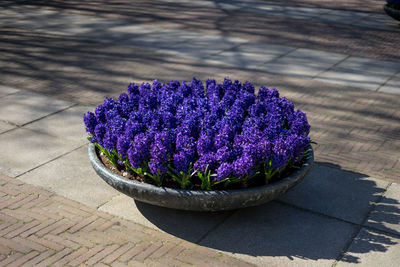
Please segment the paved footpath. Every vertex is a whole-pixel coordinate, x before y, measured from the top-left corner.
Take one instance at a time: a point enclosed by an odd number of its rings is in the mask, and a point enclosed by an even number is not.
[[[399,24],[381,12],[378,1],[336,1],[333,7],[331,1],[297,0],[288,5],[282,1],[168,1],[97,1],[98,5],[77,1],[24,1],[1,1],[0,9],[0,266],[36,263],[59,265],[91,265],[204,266],[246,265],[269,266],[396,266],[400,259],[400,84]],[[276,88],[306,113],[312,127],[310,137],[318,143],[315,147],[315,165],[305,180],[282,198],[262,206],[237,211],[208,213],[185,212],[160,208],[134,201],[111,188],[96,175],[88,161],[86,136],[82,124],[82,113],[91,110],[107,96],[117,97],[130,82],[177,79],[186,81],[194,76],[203,79],[228,77]]]

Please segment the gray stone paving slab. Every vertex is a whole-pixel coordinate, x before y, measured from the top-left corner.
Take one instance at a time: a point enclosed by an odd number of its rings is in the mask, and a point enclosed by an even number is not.
[[[0,121],[0,134],[9,130],[16,128],[16,126],[2,121]]]
[[[68,13],[63,13],[56,9],[25,9],[25,14],[18,13],[14,11],[13,18],[3,17],[0,21],[8,26],[20,28],[45,31],[45,32],[54,34],[71,36],[75,35],[90,38],[97,37],[106,32],[108,28],[122,23],[116,22],[94,16]],[[103,38],[109,38],[105,34]]]
[[[351,21],[353,25],[358,26],[377,29],[386,30],[391,30],[398,29],[398,22],[390,17],[382,11],[383,14],[373,14],[369,13],[367,16],[362,18],[363,19],[358,19]]]
[[[245,5],[245,3],[239,5],[234,1],[230,2],[216,1],[201,1],[181,0],[176,1],[174,0],[161,0],[162,2],[173,3],[185,6],[194,7],[198,7],[205,8],[203,7],[212,8],[220,8],[218,9],[233,11],[239,9]]]
[[[233,38],[221,36],[213,35],[199,35],[198,37],[190,40],[186,42],[177,43],[170,47],[166,49],[162,49],[161,51],[169,54],[191,58],[197,59],[200,58],[205,58],[218,53],[223,50],[227,50],[234,47],[249,41],[241,38]]]
[[[275,8],[273,9],[274,13],[274,15],[288,17],[296,19],[303,19],[305,20],[316,19],[320,18],[322,14],[326,12],[326,10],[322,9],[313,8],[307,7],[303,7],[283,6],[278,7],[280,8]],[[271,14],[273,14],[272,11]]]
[[[296,50],[298,48],[294,47],[285,45],[281,45],[264,43],[248,42],[250,43],[246,43],[239,46],[232,51],[236,51],[245,52],[256,54],[267,56],[272,56],[271,60],[275,58],[275,56],[280,56]]]
[[[251,12],[268,15],[282,16],[299,19],[318,19],[320,15],[329,11],[329,10],[321,8],[303,7],[297,6],[283,5],[271,3],[252,1],[253,2],[248,2],[244,9],[249,12]]]
[[[329,67],[317,63],[311,62],[293,62],[291,59],[281,58],[276,61],[268,62],[257,68],[258,69],[272,73],[276,74],[293,76],[305,78],[312,78],[316,76],[329,68]]]
[[[176,48],[170,49],[172,48],[167,48],[163,49],[163,48],[159,49],[157,52],[165,53],[171,56],[182,57],[192,59],[196,59],[194,60],[205,58],[215,54],[218,54],[222,49],[215,48],[211,47],[205,47],[194,49],[196,48],[183,47],[181,48]]]
[[[320,51],[302,48],[293,51],[282,57],[267,63],[258,68],[266,71],[277,74],[295,76],[307,78],[311,78],[316,76],[332,67],[335,64],[346,58],[347,56],[342,54]]]
[[[89,111],[94,112],[94,107],[84,106],[74,106],[63,111],[49,116],[24,126],[24,128],[30,129],[50,135],[69,140],[78,144],[82,145],[88,142],[87,139],[87,135],[83,121],[83,114]]]
[[[393,182],[385,193],[382,199],[376,206],[371,213],[365,225],[375,228],[379,230],[387,231],[395,234],[400,235],[400,185]]]
[[[316,9],[308,8],[304,7],[300,10],[296,10],[292,8],[275,5],[260,5],[254,6],[250,5],[247,7],[245,7],[245,10],[249,12],[267,15],[270,16],[283,16],[288,17],[294,19],[305,19],[303,20],[317,19],[320,15],[322,13],[320,10]]]
[[[194,0],[161,0],[159,1],[170,3],[176,3],[180,5],[194,7],[219,8],[223,10],[227,10],[231,11],[243,8],[250,4],[246,1],[214,1],[200,0],[202,1]]]
[[[289,204],[316,212],[324,214],[358,224],[361,224],[370,210],[373,202],[378,200],[389,183],[385,181],[371,178],[363,174],[343,170],[331,167],[321,164],[315,163],[312,169],[303,181],[280,199],[282,201]]]
[[[349,266],[383,266],[392,267],[399,266],[400,258],[400,239],[398,236],[394,236],[377,231],[363,228],[351,244],[343,259],[337,263],[336,267]]]
[[[337,68],[332,68],[314,78],[316,80],[324,82],[338,84],[346,86],[358,88],[375,91],[386,82],[389,77],[387,75],[374,73],[366,73],[362,70],[349,70]]]
[[[399,78],[395,76],[388,81],[382,86],[378,89],[379,92],[383,92],[388,93],[400,95],[400,76]]]
[[[176,3],[186,5],[201,7],[211,7],[211,8],[215,7],[216,3],[214,1],[210,1],[204,0],[206,1],[188,0],[161,0],[159,1],[170,3]]]
[[[273,202],[262,206],[239,210],[207,235],[199,244],[205,246],[219,250],[233,256],[260,266],[331,266],[356,229],[353,225],[340,221],[317,215]]]
[[[400,71],[400,63],[389,61],[383,61],[365,58],[357,57],[350,57],[336,65],[337,68],[346,69],[354,71],[360,71],[364,72],[380,74],[390,76]]]
[[[0,136],[0,145],[1,149],[0,158],[0,173],[14,177],[45,163],[78,147],[74,142],[26,129],[19,128],[2,134]]]
[[[364,12],[358,12],[339,10],[329,10],[329,11],[321,15],[322,16],[318,19],[325,22],[337,22],[346,24],[357,23],[357,21],[365,19],[368,15],[368,13]]]
[[[174,35],[175,39],[179,32],[183,37],[182,31],[176,31],[165,29],[151,25],[129,25],[117,19],[110,19],[102,18],[91,15],[73,14],[63,13],[57,10],[49,9],[51,10],[30,10],[28,15],[17,20],[13,20],[9,21],[4,18],[0,18],[3,23],[7,22],[8,26],[27,29],[38,30],[52,34],[72,36],[104,42],[117,42],[126,45],[135,45],[139,47],[148,46],[150,42],[154,46],[158,47],[156,41],[168,44],[167,40],[171,40],[170,36]],[[152,36],[144,37],[148,34],[159,34],[159,37]],[[15,13],[14,16],[18,17]]]
[[[294,63],[307,63],[318,64],[322,66],[331,66],[346,58],[347,55],[336,53],[322,51],[303,48],[299,48],[278,60],[289,60]]]
[[[0,97],[1,97],[15,93],[19,91],[18,89],[7,86],[0,85]]]
[[[161,33],[162,29],[159,27],[152,25],[140,24],[142,25],[130,24],[121,24],[123,25],[119,25],[111,26],[109,29],[110,32],[120,33],[144,35],[151,34]],[[164,29],[166,33],[170,33],[171,31],[172,30]]]
[[[29,10],[29,14],[27,14],[27,9],[21,10],[23,9],[15,9],[9,8],[7,9],[2,9],[0,13],[0,24],[5,25],[12,23],[16,24],[15,23],[25,18],[31,17],[36,15],[36,17],[40,11],[40,14],[44,14],[44,12],[49,12],[45,10],[37,10],[36,12],[28,9]],[[24,15],[25,12],[25,17]]]
[[[191,39],[189,42],[182,44],[178,44],[173,48],[191,48],[193,49],[211,45],[216,48],[221,49],[226,49],[230,47],[235,46],[246,43],[249,41],[247,40],[242,38],[236,37],[229,37],[218,35],[203,35],[199,34],[196,38]],[[182,31],[182,35],[183,34],[187,33],[184,31]]]
[[[243,68],[256,68],[260,65],[266,62],[271,61],[296,49],[296,48],[288,46],[258,43],[247,43],[228,51],[224,51],[218,54],[205,59],[205,63],[206,62],[210,64],[215,64],[233,66]]]
[[[32,121],[43,117],[50,114],[64,109],[69,107],[73,105],[73,103],[48,97],[43,95],[38,94],[26,91],[20,91],[13,94],[5,96],[0,98],[0,120],[7,121],[13,123],[17,125],[23,125]]]
[[[240,68],[245,68],[249,69],[256,68],[260,65],[278,56],[274,55],[270,55],[264,54],[266,55],[252,53],[232,51],[226,51],[210,57],[204,60],[207,64],[225,65]]]
[[[170,47],[178,44],[179,43],[187,41],[195,37],[195,35],[187,32],[179,31],[172,31],[168,32],[164,32],[152,33],[145,35],[135,37],[131,38],[123,38],[119,43],[121,44],[144,48],[164,51],[168,52]]]
[[[99,208],[99,210],[127,219],[154,229],[158,229],[183,239],[193,242],[197,242],[199,239],[224,220],[232,212],[223,212],[207,213],[183,211],[159,207],[136,201],[125,195],[121,194]]]
[[[96,208],[101,205],[110,200],[115,196],[119,194],[119,192],[109,186],[96,174],[91,165],[87,153],[87,146],[84,146],[72,152],[18,177],[21,180],[27,183],[42,187],[50,191],[92,207]]]

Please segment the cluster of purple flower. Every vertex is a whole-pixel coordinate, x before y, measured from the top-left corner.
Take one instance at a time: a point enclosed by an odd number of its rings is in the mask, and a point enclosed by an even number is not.
[[[88,112],[83,117],[90,140],[106,154],[112,164],[125,166],[145,179],[152,178],[158,185],[162,185],[163,179],[167,176],[179,183],[182,188],[190,187],[193,179],[201,180],[201,189],[210,189],[221,183],[227,185],[234,182],[245,181],[255,176],[264,176],[266,183],[274,175],[303,158],[310,147],[310,139],[308,135],[310,128],[305,114],[299,110],[295,111],[293,103],[280,96],[278,90],[261,87],[256,96],[254,86],[248,81],[243,84],[226,78],[221,85],[214,80],[207,80],[205,84],[195,78],[190,83],[174,81],[164,84],[156,80],[152,83],[132,84],[128,85],[128,93],[121,94],[117,100],[106,98],[102,105],[97,106],[94,113]]]

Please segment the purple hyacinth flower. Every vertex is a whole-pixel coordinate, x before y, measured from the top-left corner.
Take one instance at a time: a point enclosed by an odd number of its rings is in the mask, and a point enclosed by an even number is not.
[[[216,173],[217,175],[214,180],[215,181],[219,181],[227,178],[233,173],[234,169],[231,163],[224,162],[216,169]]]
[[[151,158],[148,164],[150,171],[153,175],[158,175],[162,176],[163,175],[168,171],[167,167],[166,167],[164,162],[163,162],[158,158]]]
[[[290,128],[292,132],[297,134],[300,135],[308,135],[308,134],[310,130],[310,126],[307,119],[306,114],[302,112],[299,110],[297,110],[294,114],[289,120],[290,120],[289,125],[290,123]]]
[[[97,125],[96,126],[94,132],[94,136],[95,136],[98,143],[103,146],[103,142],[104,136],[107,130],[104,124],[99,124]]]
[[[220,162],[228,162],[232,160],[234,156],[234,152],[233,152],[232,148],[231,148],[227,146],[223,146],[216,151],[215,155],[215,159]]]
[[[130,96],[130,97],[134,96],[139,95],[139,87],[138,85],[134,83],[130,83],[128,86],[128,89],[127,89]]]
[[[119,97],[118,100],[120,104],[124,104],[122,103],[127,104],[129,101],[129,97],[126,93],[122,93]]]
[[[123,157],[121,158],[125,158],[127,154],[127,152],[130,146],[130,139],[126,136],[122,135],[118,137],[117,142],[117,146],[116,144],[117,150],[117,152]]]
[[[232,163],[233,167],[233,174],[237,177],[242,177],[247,173],[253,168],[255,167],[255,162],[251,155],[244,154]]]
[[[214,155],[212,152],[211,152],[201,156],[195,163],[194,165],[194,169],[198,171],[203,172],[207,169],[212,171],[213,170],[214,170],[216,162]]]
[[[193,159],[193,155],[186,153],[183,151],[173,155],[173,161],[174,167],[176,171],[185,173],[186,175],[189,174],[188,171],[190,163],[192,163]]]
[[[111,152],[116,148],[117,136],[112,134],[111,132],[107,131],[104,136],[103,140],[103,144],[104,148],[105,148],[110,152]]]
[[[89,134],[90,132],[93,136],[95,128],[98,123],[96,118],[94,114],[95,113],[89,112],[85,114],[84,114],[83,118],[86,128],[86,130]]]
[[[243,84],[243,89],[249,93],[254,94],[255,89],[253,85],[252,86],[251,82],[247,81]]]
[[[150,136],[144,133],[141,133],[136,136],[135,137],[133,143],[128,150],[128,155],[129,161],[133,169],[134,168],[135,169],[143,167],[142,164],[148,159],[150,155],[150,151],[149,148],[151,139]]]
[[[185,98],[189,97],[192,93],[192,89],[191,85],[187,84],[186,82],[182,82],[181,86],[177,89],[180,94]]]
[[[102,124],[106,123],[106,118],[105,113],[106,115],[106,108],[102,105],[98,105],[100,106],[97,106],[95,110],[95,114],[96,118],[99,123],[104,123]]]
[[[212,152],[213,135],[208,134],[205,133],[201,135],[197,141],[197,153],[201,156],[210,152]]]

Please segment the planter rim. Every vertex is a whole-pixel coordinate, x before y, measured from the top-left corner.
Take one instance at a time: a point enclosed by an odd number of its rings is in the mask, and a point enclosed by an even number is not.
[[[109,184],[121,192],[141,201],[156,205],[172,208],[188,210],[199,210],[206,211],[227,210],[241,208],[249,206],[255,206],[270,201],[286,192],[289,189],[301,181],[311,168],[314,159],[313,148],[306,161],[302,166],[287,177],[275,182],[269,184],[242,189],[222,190],[213,190],[209,191],[201,190],[177,189],[166,187],[160,187],[150,184],[128,179],[113,172],[104,165],[97,155],[95,146],[89,142],[88,151],[89,158],[93,167],[98,175]],[[229,206],[224,208],[221,204],[211,204],[211,202],[222,201],[228,197],[235,200],[236,205]],[[178,204],[174,202],[180,198],[190,198],[191,204],[186,203]],[[264,196],[267,194],[274,194],[273,198]],[[253,201],[247,201],[249,197],[253,198]]]
[[[400,11],[400,9],[397,9],[390,7],[387,3],[383,6],[392,10]]]
[[[393,18],[393,19],[398,20],[400,21],[400,9],[395,9],[391,7],[388,6],[388,4],[385,4],[383,7],[383,8],[387,15],[388,15]]]

